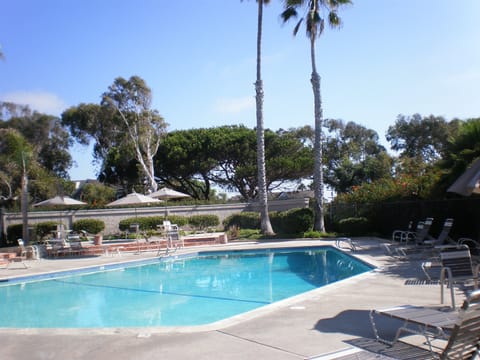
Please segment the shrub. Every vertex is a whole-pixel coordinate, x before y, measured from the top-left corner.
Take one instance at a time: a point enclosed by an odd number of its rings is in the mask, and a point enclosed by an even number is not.
[[[188,223],[194,227],[201,229],[205,229],[211,227],[215,227],[219,225],[220,223],[218,216],[214,215],[193,215],[188,218]]]
[[[224,229],[228,229],[233,226],[236,226],[241,229],[260,229],[260,217],[259,213],[253,212],[241,212],[243,213],[233,214],[224,219],[223,223]]]
[[[164,220],[169,220],[172,224],[176,224],[180,227],[186,225],[188,221],[188,218],[183,216],[174,216],[168,216],[166,217],[162,216],[140,217],[135,217],[122,220],[119,223],[119,231],[129,231],[132,224],[139,224],[139,231],[157,231],[158,225],[162,225]]]
[[[286,212],[285,218],[287,229],[289,229],[290,233],[302,233],[313,229],[314,221],[314,214],[311,208],[301,208],[299,209],[293,209]]]
[[[164,223],[163,222],[163,220],[169,220],[172,224],[176,224],[180,227],[187,225],[189,221],[189,218],[185,216],[173,215],[168,215],[168,216],[164,218],[160,224]]]
[[[37,238],[42,239],[46,238],[48,236],[52,233],[52,231],[56,230],[57,228],[58,223],[54,221],[46,221],[48,222],[43,222],[35,224],[35,231]]]
[[[276,232],[287,234],[298,234],[303,233],[309,231],[313,229],[314,221],[314,214],[312,210],[308,208],[300,208],[296,209],[292,209],[284,212],[273,212],[269,214],[272,226]]]
[[[164,217],[134,217],[132,218],[124,219],[120,221],[118,226],[120,231],[129,231],[133,229],[133,224],[139,224],[139,230],[142,231],[150,230],[156,228],[157,225],[162,223]]]
[[[72,226],[73,230],[78,232],[83,230],[88,232],[89,233],[93,234],[97,234],[104,230],[105,228],[105,224],[103,221],[96,219],[80,219],[82,220],[75,221]]]
[[[346,218],[339,221],[339,226],[340,232],[346,235],[355,236],[364,235],[368,233],[370,228],[368,219],[364,217],[353,217],[349,218]]]
[[[7,227],[7,239],[8,243],[15,243],[16,245],[16,241],[18,238],[22,238],[23,234],[22,235],[23,229],[23,224],[12,224]]]

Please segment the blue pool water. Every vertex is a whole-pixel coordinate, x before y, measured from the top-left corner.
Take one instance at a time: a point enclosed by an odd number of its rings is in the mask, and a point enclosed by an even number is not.
[[[74,273],[50,279],[20,282],[15,284],[0,286],[0,327],[19,328],[75,328],[172,326],[201,325],[224,319],[370,270],[368,265],[331,247],[300,248],[232,251],[228,252],[203,252],[190,256],[158,260],[144,264],[128,265],[91,273]]]

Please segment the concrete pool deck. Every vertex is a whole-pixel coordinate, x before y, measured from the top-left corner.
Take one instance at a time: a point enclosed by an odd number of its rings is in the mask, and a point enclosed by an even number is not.
[[[117,360],[146,359],[270,359],[282,360],[305,359],[351,347],[346,341],[361,336],[373,338],[369,317],[369,309],[406,305],[438,305],[440,301],[439,285],[426,282],[420,267],[422,258],[400,260],[386,255],[380,245],[383,240],[375,238],[355,239],[356,251],[345,250],[353,255],[377,267],[375,271],[348,279],[225,321],[205,326],[173,328],[105,329],[12,329],[0,328],[0,358],[20,360],[71,359],[113,359]],[[141,254],[125,253],[120,255],[83,258],[49,259],[29,261],[27,270],[20,264],[14,264],[8,269],[0,269],[0,280],[9,277],[30,275],[117,262],[133,261],[157,256],[157,252],[146,252]],[[235,243],[220,245],[193,247],[179,250],[177,254],[207,250],[292,246],[335,245],[334,241],[307,240],[263,243]],[[381,321],[380,326],[386,335],[394,332],[398,325],[392,321]],[[457,303],[460,304],[465,295],[457,290]]]

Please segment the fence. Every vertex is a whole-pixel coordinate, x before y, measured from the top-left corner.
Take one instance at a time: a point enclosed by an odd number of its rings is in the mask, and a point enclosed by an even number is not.
[[[437,236],[441,229],[446,218],[454,218],[454,224],[450,235],[455,239],[462,237],[469,237],[479,241],[480,237],[480,197],[471,197],[469,198],[461,198],[438,200],[420,200],[389,202],[374,204],[340,204],[332,203],[328,206],[326,222],[329,226],[328,230],[334,229],[336,223],[343,218],[365,216],[370,220],[372,227],[372,231],[381,235],[381,236],[389,238],[393,230],[398,229],[405,229],[410,221],[416,223],[428,217],[433,217],[434,221],[430,232],[433,236]]]

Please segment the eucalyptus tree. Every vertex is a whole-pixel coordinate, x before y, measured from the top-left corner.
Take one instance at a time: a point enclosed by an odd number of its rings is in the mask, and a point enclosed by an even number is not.
[[[380,179],[387,179],[392,177],[393,158],[390,157],[383,146],[379,144],[379,139],[378,135],[375,131],[353,122],[345,122],[341,120],[329,119],[324,121],[328,132],[325,137],[324,152],[324,159],[326,166],[325,182],[330,186],[338,193],[349,192],[353,187],[358,186],[366,182],[371,183]]]
[[[257,16],[257,32],[256,49],[257,53],[256,58],[256,80],[255,84],[256,98],[256,115],[257,125],[256,129],[257,141],[257,151],[258,191],[258,196],[260,207],[261,232],[266,235],[274,235],[269,216],[268,207],[267,184],[266,176],[265,153],[264,121],[263,119],[264,115],[263,108],[264,97],[263,82],[261,75],[261,59],[263,20],[263,12],[264,4],[268,4],[270,0],[257,0],[258,7]]]
[[[341,24],[341,20],[337,13],[338,8],[343,5],[350,4],[351,0],[285,0],[285,8],[281,15],[284,22],[297,18],[301,9],[305,8],[306,12],[305,16],[301,17],[294,28],[294,35],[296,35],[303,21],[305,20],[306,34],[310,44],[310,55],[312,71],[311,77],[311,81],[314,99],[315,136],[314,145],[314,173],[315,215],[315,223],[314,228],[319,231],[325,231],[323,201],[323,178],[322,159],[323,155],[322,151],[323,135],[322,129],[323,125],[323,114],[320,87],[320,77],[317,71],[316,64],[315,45],[317,38],[319,38],[323,32],[326,20],[331,27],[339,27]]]
[[[151,109],[151,103],[152,97],[151,90],[147,85],[144,80],[137,76],[133,76],[127,80],[120,77],[116,78],[114,82],[102,96],[102,106],[111,106],[116,109],[126,129],[127,135],[134,149],[135,157],[139,164],[148,186],[149,190],[153,192],[157,190],[158,185],[155,179],[154,162],[154,157],[157,152],[161,140],[166,133],[167,124],[157,110]]]
[[[400,156],[416,159],[421,162],[426,163],[433,163],[440,159],[445,152],[450,136],[455,132],[457,127],[455,122],[449,123],[442,117],[431,115],[423,118],[420,114],[415,114],[411,116],[398,115],[394,125],[389,127],[387,131],[386,138],[391,144],[391,149],[400,152]]]
[[[167,125],[156,109],[151,109],[151,90],[146,84],[144,80],[137,76],[132,76],[127,80],[120,77],[115,79],[113,83],[102,96],[101,104],[83,104],[67,109],[62,115],[62,125],[68,128],[71,135],[82,145],[94,144],[93,150],[94,160],[101,165],[99,178],[105,178],[115,173],[121,176],[120,172],[111,171],[116,159],[125,164],[129,163],[128,170],[131,179],[138,178],[136,173],[141,172],[148,188],[153,192],[157,187],[154,172],[153,160],[161,140],[165,133]],[[131,165],[133,159],[141,170],[135,169],[133,177]],[[114,183],[115,175],[107,182]]]
[[[118,147],[124,139],[124,125],[115,120],[115,111],[110,107],[103,107],[99,104],[87,103],[89,104],[82,103],[76,106],[73,106],[64,111],[61,116],[61,122],[64,127],[67,128],[73,138],[80,144],[86,146],[93,142],[93,159],[94,163],[100,164],[103,172],[106,159],[110,151]]]

